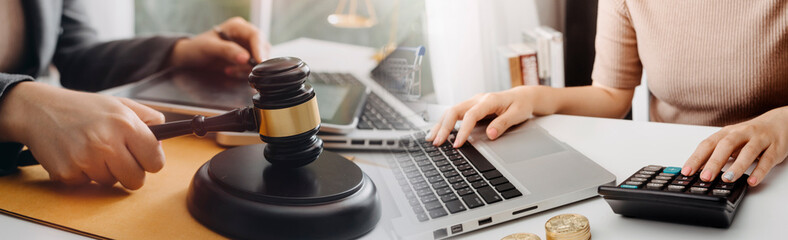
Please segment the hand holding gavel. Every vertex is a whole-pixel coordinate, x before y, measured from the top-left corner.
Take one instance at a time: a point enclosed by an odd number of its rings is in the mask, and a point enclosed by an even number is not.
[[[322,141],[314,135],[319,131],[320,120],[315,95],[311,86],[304,84],[309,72],[309,67],[298,58],[276,58],[258,64],[249,77],[250,84],[259,92],[252,100],[254,106],[234,110],[221,115],[212,117],[196,116],[191,120],[179,121],[150,126],[150,131],[157,140],[193,133],[200,136],[212,131],[258,131],[263,141],[267,143],[264,153],[265,159],[275,165],[285,167],[299,167],[314,161],[322,151]],[[119,180],[126,188],[133,189],[141,188],[144,177],[144,171],[155,172],[159,170],[164,161],[160,158],[158,167],[147,165],[145,156],[127,152],[128,157],[118,159],[114,154],[102,154],[94,147],[82,147],[86,151],[77,152],[91,157],[80,157],[75,161],[61,159],[72,157],[61,151],[55,151],[55,158],[46,157],[47,163],[43,165],[53,179],[75,184],[93,180],[105,185],[112,185]],[[39,144],[30,144],[26,143],[32,151],[24,151],[18,158],[19,166],[37,164],[36,158],[40,157]],[[75,179],[68,176],[52,175],[55,168],[63,169],[65,165],[75,173],[83,176]],[[126,99],[121,99],[139,110],[155,111]],[[148,155],[153,154],[163,158],[160,147],[156,152],[145,151]],[[48,139],[50,143],[54,141],[69,141],[66,139]],[[91,94],[95,98],[112,98],[105,96]],[[78,111],[80,107],[72,107],[72,111]],[[107,151],[117,148],[107,146]],[[86,94],[73,92],[68,94]],[[102,159],[112,155],[111,159]],[[142,118],[141,113],[136,114]],[[78,118],[83,116],[72,116]]]

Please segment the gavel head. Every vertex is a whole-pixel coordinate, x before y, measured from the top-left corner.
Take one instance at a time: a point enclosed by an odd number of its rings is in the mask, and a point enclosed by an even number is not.
[[[322,152],[323,143],[321,139],[316,137],[321,124],[315,93],[311,86],[304,84],[310,72],[309,67],[300,59],[293,57],[279,57],[262,62],[255,66],[249,76],[250,85],[258,92],[253,98],[260,137],[267,144],[264,150],[264,156],[273,166],[294,168],[304,166],[314,161]]]

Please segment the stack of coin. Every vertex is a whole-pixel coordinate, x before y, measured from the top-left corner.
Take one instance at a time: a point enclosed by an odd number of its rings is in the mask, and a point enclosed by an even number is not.
[[[553,217],[546,222],[545,227],[547,240],[588,240],[591,238],[589,221],[585,216],[577,214],[562,214]]]
[[[537,235],[530,233],[517,233],[506,236],[500,240],[542,240]]]

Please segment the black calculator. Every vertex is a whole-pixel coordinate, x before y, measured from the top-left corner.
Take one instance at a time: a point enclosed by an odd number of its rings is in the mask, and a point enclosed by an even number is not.
[[[666,167],[655,165],[650,165],[642,168],[617,186],[600,186],[597,191],[608,203],[614,212],[629,217],[642,218],[679,223],[726,228],[730,226],[737,210],[743,199],[748,186],[746,182],[749,176],[745,174],[735,182],[731,183],[723,182],[720,178],[723,174],[719,173],[717,179],[707,182],[700,180],[699,172],[692,176],[685,176],[681,174],[681,167]]]

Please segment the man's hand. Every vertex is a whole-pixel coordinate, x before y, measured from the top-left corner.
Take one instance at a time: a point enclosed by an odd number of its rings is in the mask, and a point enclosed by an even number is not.
[[[217,28],[233,41],[223,40],[215,30],[210,30],[192,38],[179,40],[175,45],[169,60],[169,65],[180,67],[208,69],[222,71],[229,76],[238,77],[246,77],[251,71],[251,66],[247,65],[250,56],[257,62],[263,61],[261,59],[267,58],[270,47],[268,43],[260,40],[260,34],[258,29],[240,17],[234,17],[217,26]]]
[[[0,140],[19,142],[27,146],[34,156],[49,174],[51,179],[72,185],[83,184],[93,181],[106,186],[112,186],[118,181],[126,188],[134,190],[142,187],[146,172],[158,172],[164,166],[164,155],[160,144],[146,125],[164,123],[164,118],[161,113],[128,99],[67,90],[35,82],[22,82],[8,92],[0,107],[0,132],[4,132]]]
[[[760,155],[758,162],[747,182],[751,186],[757,186],[772,168],[783,161],[788,157],[788,107],[781,107],[767,112],[756,118],[738,124],[727,126],[701,142],[695,151],[687,161],[682,169],[682,174],[690,176],[698,171],[700,167],[704,166],[700,176],[701,180],[708,181],[715,179],[720,170],[733,155],[736,159],[722,177],[723,182],[733,182],[741,176]]]

